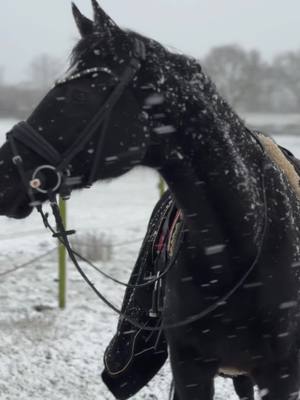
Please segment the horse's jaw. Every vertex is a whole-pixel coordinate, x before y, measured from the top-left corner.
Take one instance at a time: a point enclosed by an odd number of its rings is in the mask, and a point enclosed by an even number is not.
[[[0,197],[0,215],[5,216],[16,219],[23,219],[29,216],[32,212],[33,208],[30,204],[28,197],[25,193],[15,193],[17,194],[7,196],[7,195],[3,194]]]
[[[23,219],[29,216],[32,212],[33,208],[28,204],[24,204],[26,205],[21,205],[10,210],[9,213],[6,214],[7,217],[17,219]]]

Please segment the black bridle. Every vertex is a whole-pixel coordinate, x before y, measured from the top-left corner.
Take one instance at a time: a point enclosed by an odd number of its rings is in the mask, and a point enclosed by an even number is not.
[[[159,331],[188,325],[205,317],[221,306],[226,304],[228,300],[244,283],[257,264],[261,255],[267,228],[267,203],[264,176],[267,162],[263,161],[262,172],[262,180],[264,215],[264,220],[262,232],[262,240],[259,245],[256,257],[246,272],[230,291],[204,310],[181,321],[170,324],[162,324],[157,327],[152,327],[141,324],[118,309],[104,297],[90,280],[79,265],[76,256],[80,256],[71,247],[67,236],[75,231],[66,231],[60,215],[59,209],[56,199],[56,192],[64,198],[69,198],[71,193],[72,185],[78,183],[76,178],[70,176],[69,165],[76,155],[82,151],[90,139],[101,129],[101,133],[88,179],[86,183],[88,187],[93,183],[102,156],[104,143],[108,132],[108,126],[111,113],[124,91],[141,67],[141,63],[146,59],[145,45],[139,40],[135,39],[133,55],[109,97],[87,126],[80,134],[72,145],[64,154],[60,154],[56,149],[26,122],[20,122],[6,135],[13,154],[12,160],[18,170],[20,177],[30,199],[30,205],[36,208],[41,215],[44,223],[66,248],[71,259],[80,274],[100,299],[121,317],[131,323],[135,328],[150,331]],[[17,142],[22,144],[40,156],[48,164],[42,164],[29,174],[24,168],[23,160],[18,150]],[[160,275],[144,284],[138,285],[124,285],[131,287],[140,287],[150,285],[160,280],[170,269],[175,263],[180,250],[184,230],[182,223],[174,253],[165,270]],[[48,197],[56,223],[57,232],[53,229],[48,220],[48,215],[43,212],[41,202],[36,199],[35,192],[44,194]],[[58,85],[86,76],[101,72],[112,73],[107,68],[95,67],[77,73],[57,82]],[[42,172],[49,171],[54,174],[55,180],[52,187],[43,187]],[[262,150],[265,159],[265,149],[256,134],[249,130],[249,134],[253,137]]]
[[[87,126],[80,134],[72,145],[65,153],[61,154],[29,124],[24,121],[17,124],[6,136],[13,155],[12,160],[17,169],[30,201],[30,205],[39,212],[46,228],[50,229],[54,237],[58,239],[65,247],[70,258],[80,274],[87,283],[101,300],[112,309],[139,329],[151,330],[158,330],[140,324],[124,314],[108,301],[89,279],[78,263],[76,257],[88,262],[85,258],[71,248],[68,236],[76,232],[72,230],[66,232],[60,213],[56,197],[57,192],[66,200],[70,197],[72,186],[78,183],[78,177],[70,177],[69,165],[76,155],[82,151],[88,142],[101,128],[101,132],[89,176],[85,186],[90,187],[93,182],[102,156],[104,143],[108,132],[108,126],[112,110],[122,95],[125,89],[132,80],[141,67],[142,63],[146,58],[145,45],[140,40],[135,39],[133,55],[119,79],[108,68],[96,67],[87,69],[57,81],[56,85],[64,84],[77,79],[102,72],[113,75],[118,83],[106,101]],[[18,148],[18,142],[41,157],[46,163],[39,166],[33,171],[25,171],[23,160]],[[124,286],[135,288],[149,286],[162,279],[169,271],[176,261],[179,250],[178,246],[171,261],[163,272],[154,278],[144,283],[136,285],[126,284],[111,277],[92,265],[103,275]],[[48,215],[43,212],[41,201],[37,200],[36,193],[44,194],[49,201],[56,224],[56,231],[49,222]],[[52,187],[43,187],[43,175],[45,171],[53,173],[55,181]]]
[[[146,56],[145,46],[142,41],[136,39],[134,43],[133,55],[124,71],[119,78],[115,76],[117,84],[106,101],[85,128],[79,135],[69,149],[65,153],[61,154],[31,126],[26,122],[19,122],[7,135],[7,139],[10,144],[13,155],[12,161],[16,165],[31,202],[31,207],[35,207],[41,203],[35,199],[35,192],[53,196],[53,193],[59,193],[64,198],[69,198],[72,186],[78,183],[78,177],[72,178],[70,174],[69,166],[73,159],[82,151],[93,136],[101,129],[91,169],[85,186],[90,187],[94,181],[102,156],[104,144],[107,136],[111,113],[124,91],[141,67],[142,62],[145,60]],[[41,165],[33,171],[30,175],[25,171],[22,157],[18,149],[18,143],[22,143],[24,146],[40,156],[46,163]],[[113,74],[108,68],[96,67],[87,69],[56,82],[57,86],[89,75],[93,75],[102,72],[109,74]],[[43,186],[43,173],[54,174],[54,182],[52,187]]]

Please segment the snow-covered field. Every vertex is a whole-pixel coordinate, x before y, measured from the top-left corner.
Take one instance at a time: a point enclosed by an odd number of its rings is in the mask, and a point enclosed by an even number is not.
[[[55,247],[56,243],[44,229],[38,215],[32,214],[29,218],[23,221],[10,220],[0,216],[0,336],[0,400],[40,400],[46,398],[53,400],[109,400],[113,399],[101,381],[102,358],[104,350],[114,332],[117,317],[99,301],[74,270],[70,263],[68,269],[68,306],[63,312],[57,308],[57,273],[56,252],[13,273],[3,274],[26,261]],[[73,194],[68,206],[68,226],[82,232],[96,232],[105,233],[114,243],[113,256],[110,261],[101,263],[105,271],[122,280],[126,280],[135,261],[151,210],[158,198],[158,177],[153,171],[145,169],[137,169],[121,178],[108,183],[97,184],[93,188]],[[164,400],[168,399],[168,390],[171,376],[167,365],[144,390],[133,399]],[[94,282],[116,305],[120,305],[123,290],[87,269]],[[218,378],[216,386],[216,399],[235,400],[230,380]],[[288,147],[300,158],[300,137],[277,137],[279,143]],[[4,134],[13,125],[13,121],[0,121],[0,140],[4,140]],[[40,313],[34,308],[41,305],[46,308]]]

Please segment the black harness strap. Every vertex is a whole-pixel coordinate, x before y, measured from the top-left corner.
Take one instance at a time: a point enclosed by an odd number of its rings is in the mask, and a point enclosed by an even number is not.
[[[55,196],[53,195],[50,203],[55,220],[59,235],[54,230],[49,223],[48,219],[48,215],[43,213],[41,206],[38,210],[42,217],[44,223],[46,227],[50,229],[53,234],[58,237],[59,240],[65,247],[71,260],[79,273],[88,285],[95,293],[99,299],[100,299],[110,308],[114,311],[122,318],[126,320],[132,324],[135,328],[140,329],[151,332],[156,331],[161,331],[162,329],[189,324],[189,322],[183,321],[177,324],[167,325],[162,324],[162,325],[155,327],[151,327],[146,324],[142,324],[125,314],[115,306],[98,290],[94,284],[88,277],[83,270],[79,264],[77,260],[69,242],[68,235],[63,224],[59,209]],[[182,225],[181,231],[180,229],[178,244],[175,250],[170,264],[174,264],[176,262],[181,246],[180,247],[182,235],[184,234]],[[169,271],[169,265],[168,268]]]
[[[12,160],[17,169],[21,179],[22,183],[27,190],[27,194],[30,200],[30,205],[33,207],[37,207],[41,204],[35,200],[35,197],[32,189],[29,184],[23,165],[23,161],[22,157],[18,153],[15,141],[12,136],[8,136],[8,141],[10,144],[12,150],[13,156]]]
[[[52,165],[57,165],[62,161],[62,157],[56,149],[38,133],[26,122],[23,121],[14,126],[14,128],[6,135],[11,144],[14,139],[21,143],[32,150],[36,153],[40,155],[41,157]]]
[[[69,175],[69,166],[71,162],[85,147],[88,142],[99,130],[102,124],[101,134],[99,136],[97,148],[96,152],[86,186],[90,187],[94,180],[101,161],[101,157],[107,135],[111,114],[114,107],[122,95],[125,89],[141,67],[141,63],[146,57],[145,45],[140,40],[136,39],[134,43],[133,55],[121,76],[118,83],[106,101],[90,122],[75,140],[69,149],[62,155],[36,131],[28,123],[23,121],[18,124],[7,134],[7,138],[11,146],[13,154],[13,160],[19,160],[18,169],[29,195],[32,204],[36,205],[38,202],[34,200],[34,192],[26,178],[26,173],[23,166],[22,159],[17,148],[17,142],[19,142],[35,153],[39,155],[51,165],[41,166],[50,169],[52,167],[58,178],[59,187],[49,188],[50,192],[58,190],[65,199],[70,197],[72,182],[79,181],[76,177],[73,179]],[[94,74],[97,68],[92,68],[69,78],[69,80],[80,79],[81,75]],[[42,193],[47,193],[47,189],[36,187],[35,189]],[[68,77],[56,84],[64,84],[68,82]],[[99,68],[101,71],[106,69]]]
[[[163,323],[158,327],[151,327],[140,324],[125,314],[106,299],[90,280],[84,272],[78,263],[75,254],[70,245],[68,237],[71,232],[66,231],[61,218],[55,195],[59,189],[59,185],[53,189],[49,189],[47,193],[56,222],[58,232],[55,232],[49,223],[47,215],[43,213],[41,203],[35,201],[34,192],[27,178],[24,170],[23,161],[19,153],[16,145],[16,141],[20,141],[26,146],[41,156],[49,162],[55,164],[52,166],[58,175],[67,173],[67,168],[72,159],[83,149],[86,144],[99,128],[104,121],[102,129],[101,139],[97,147],[97,158],[94,159],[94,163],[98,165],[108,128],[110,113],[122,94],[124,90],[141,66],[141,62],[145,57],[145,49],[144,44],[137,39],[135,43],[134,55],[121,77],[120,81],[106,102],[95,116],[87,127],[79,136],[75,142],[65,154],[61,155],[48,143],[26,122],[22,123],[14,129],[8,134],[8,138],[13,154],[13,161],[19,172],[22,181],[26,189],[32,205],[35,206],[42,216],[44,223],[61,242],[65,246],[74,265],[85,281],[101,300],[124,319],[125,319],[137,328],[150,331],[159,331],[178,327],[188,325],[203,318],[221,306],[223,306],[244,283],[257,264],[261,255],[268,224],[266,191],[265,188],[264,176],[266,164],[263,160],[262,171],[262,184],[264,215],[264,221],[262,231],[262,240],[258,248],[256,256],[249,268],[232,288],[207,308],[198,313],[180,321],[168,324]],[[176,262],[180,249],[181,240],[183,233],[183,224],[181,224],[178,236],[177,245],[165,271],[151,282],[158,281]],[[256,135],[249,131],[258,144],[261,148],[265,157],[265,152],[263,147]],[[95,175],[96,168],[92,167],[89,182]],[[64,82],[68,82],[67,78]]]
[[[123,93],[125,89],[131,81],[141,66],[141,62],[145,59],[145,46],[139,39],[134,42],[133,56],[120,78],[118,83],[106,101],[90,122],[77,138],[70,148],[62,155],[25,121],[18,123],[7,135],[8,139],[12,137],[39,155],[52,165],[56,167],[56,170],[61,172],[65,170],[77,154],[82,151],[88,142],[97,131],[104,121],[104,126],[101,133],[101,147],[99,144],[97,153],[101,155],[101,148],[102,150],[107,130],[109,117],[111,112]],[[68,82],[67,78],[57,84],[63,84]],[[94,73],[94,69],[88,69],[88,73]],[[80,79],[81,75],[80,73],[76,79]],[[71,76],[70,80],[75,79]]]
[[[88,187],[92,185],[93,182],[96,177],[97,172],[99,168],[101,159],[101,155],[103,151],[105,140],[105,135],[101,135],[98,141],[97,148],[95,153],[94,160],[90,173],[86,186]],[[105,132],[108,130],[109,122],[110,124],[111,110],[106,117],[103,123],[103,131]]]
[[[120,79],[120,81],[108,99],[89,124],[82,132],[68,151],[63,156],[63,161],[56,167],[60,171],[64,170],[75,156],[81,151],[82,151],[88,142],[97,131],[104,120],[109,119],[110,114],[117,102],[120,98],[128,84],[139,70],[141,63],[139,59],[132,59]],[[99,144],[101,144],[97,150],[98,154],[101,154],[105,142],[108,125],[108,120],[103,126]],[[91,184],[91,174],[88,184]],[[99,159],[95,161],[99,164]]]

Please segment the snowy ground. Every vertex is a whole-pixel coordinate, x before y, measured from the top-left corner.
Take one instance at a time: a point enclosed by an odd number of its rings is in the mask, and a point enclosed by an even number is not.
[[[55,247],[55,242],[44,229],[38,215],[34,214],[24,221],[16,221],[1,217],[0,246],[0,400],[39,400],[46,398],[53,400],[99,400],[113,400],[101,381],[100,375],[103,352],[115,329],[117,318],[109,309],[102,305],[69,264],[68,271],[68,304],[66,310],[60,311],[57,307],[57,273],[56,252],[16,272],[3,275],[3,273],[50,249]],[[73,194],[68,206],[68,226],[82,232],[96,232],[105,233],[115,244],[112,260],[100,263],[107,272],[122,280],[126,280],[135,261],[151,210],[158,198],[157,185],[158,179],[154,172],[144,169],[138,169],[129,174],[112,182],[95,185],[92,189]],[[168,365],[146,388],[133,398],[137,400],[167,400],[170,377]],[[87,269],[96,284],[115,304],[120,305],[123,290]],[[235,400],[230,381],[219,378],[216,384],[216,399]],[[300,158],[300,137],[287,137],[278,138],[279,143],[289,147]],[[14,121],[0,121],[0,138],[12,125]],[[46,306],[46,310],[39,312],[34,309],[40,305]]]

